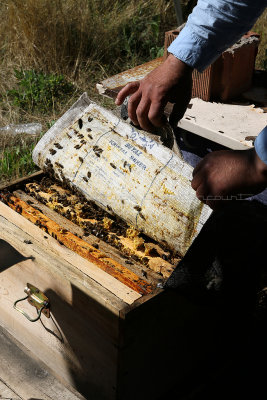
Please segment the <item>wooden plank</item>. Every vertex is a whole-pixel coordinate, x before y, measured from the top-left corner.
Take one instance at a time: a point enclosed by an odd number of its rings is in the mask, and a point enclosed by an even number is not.
[[[109,96],[116,97],[117,93],[118,93],[119,89],[126,85],[127,83],[143,79],[146,75],[160,65],[163,61],[163,57],[160,57],[153,60],[143,64],[135,67],[131,69],[120,73],[104,80],[100,83],[96,85],[96,87],[100,94]]]
[[[0,327],[0,352],[1,356],[0,371],[0,398],[10,400],[29,400],[33,399],[52,400],[58,399],[63,400],[86,400],[79,393],[68,387],[66,387],[53,376],[49,372],[45,367],[43,363],[36,359],[32,353],[22,346],[4,330]]]
[[[95,305],[89,312],[86,306],[76,298],[75,303],[75,307],[83,313],[85,317],[89,315],[91,319],[94,318],[94,322],[109,338],[116,338],[118,333],[116,322],[120,312],[126,305],[126,304],[89,277],[63,260],[59,260],[53,253],[44,248],[28,234],[13,226],[9,221],[5,221],[5,232],[0,233],[0,237],[4,237],[5,241],[0,241],[1,262],[0,269],[1,272],[0,279],[4,277],[5,270],[23,261],[29,269],[36,265],[41,267],[40,272],[38,268],[33,275],[28,276],[29,282],[39,287],[40,290],[44,291],[50,288],[65,302],[71,306],[74,306],[73,295],[72,291],[74,287],[87,298],[88,304],[92,301]],[[22,274],[19,268],[15,279],[21,278],[20,286],[17,291],[22,294],[27,282],[27,276]],[[3,295],[10,295],[3,287]],[[41,279],[42,282],[32,281],[37,278]],[[109,318],[104,314],[103,309],[105,309]],[[2,218],[0,217],[0,225],[2,229]],[[60,284],[61,281],[66,283],[63,285]]]
[[[140,294],[129,288],[99,268],[92,262],[86,260],[74,252],[59,244],[57,240],[48,235],[45,235],[42,230],[4,204],[0,202],[0,214],[2,217],[3,230],[7,220],[17,227],[26,232],[33,238],[37,240],[45,248],[50,250],[55,254],[71,264],[113,293],[120,299],[129,304],[133,303],[136,299],[140,297]]]
[[[6,196],[3,193],[2,198],[12,209],[17,211],[28,220],[32,222],[53,237],[54,237],[68,248],[100,268],[133,290],[140,294],[147,294],[152,292],[152,287],[148,282],[142,279],[130,270],[116,262],[94,247],[75,235],[68,231],[66,231],[58,224],[30,205],[15,196],[10,195]]]
[[[185,115],[179,123],[178,126],[188,131],[205,138],[232,149],[239,150],[247,149],[253,147],[253,141],[248,137],[256,137],[267,124],[267,113],[262,112],[261,108],[254,108],[254,106],[214,103],[204,101],[196,98],[190,100],[190,106],[186,111]]]
[[[1,190],[7,187],[10,189],[8,190],[13,190],[16,186],[29,179],[31,180],[40,178],[42,176],[43,172],[44,171],[40,171],[42,170],[38,171],[25,177],[24,175],[24,177],[13,180],[11,182],[7,182],[0,184],[0,190]]]
[[[95,243],[99,246],[99,250],[105,253],[109,257],[116,261],[122,265],[130,269],[141,277],[144,275],[144,270],[146,273],[148,282],[155,286],[162,281],[162,277],[158,274],[153,271],[149,268],[144,266],[137,263],[129,265],[127,260],[123,257],[120,251],[92,234],[84,236],[84,230],[79,226],[66,218],[57,212],[48,207],[33,197],[29,195],[21,190],[17,190],[13,192],[15,196],[32,205],[36,208],[40,210],[45,215],[60,225],[74,234],[77,235],[94,247]]]
[[[13,391],[3,380],[2,382],[1,373],[1,369],[0,371],[0,399],[7,400],[23,400],[22,397],[18,396],[18,394]]]
[[[49,257],[49,253],[39,247],[32,237],[18,230],[9,232],[10,223],[6,220],[4,236],[6,240],[12,240],[13,244],[18,241],[31,240],[33,245],[24,243],[24,247],[33,247],[24,253],[21,261],[10,262],[10,257],[4,258],[9,264],[3,266],[3,254],[1,260],[0,289],[0,315],[1,325],[6,329],[25,346],[32,351],[52,370],[54,374],[75,387],[84,393],[89,392],[92,396],[91,398],[102,398],[99,393],[108,393],[106,397],[112,399],[113,387],[116,382],[116,373],[118,333],[118,315],[108,296],[105,303],[99,305],[98,298],[92,298],[98,294],[93,292],[94,288],[86,284],[86,277],[78,279],[66,269],[64,264],[59,263],[56,269],[53,260]],[[47,295],[50,301],[52,318],[48,319],[44,317],[35,323],[31,323],[22,315],[13,309],[13,303],[18,299],[24,296],[23,289],[27,282],[32,283]],[[19,304],[32,317],[36,315],[35,309],[25,301]],[[29,254],[33,254],[33,259],[26,259]],[[0,227],[2,235],[3,227],[0,222]],[[99,297],[103,298],[103,294],[99,293]],[[47,259],[43,261],[44,255]]]

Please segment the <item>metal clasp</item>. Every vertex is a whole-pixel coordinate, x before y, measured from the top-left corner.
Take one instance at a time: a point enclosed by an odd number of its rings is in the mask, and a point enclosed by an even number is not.
[[[27,283],[27,285],[24,291],[27,295],[27,296],[16,301],[15,302],[13,306],[16,310],[23,314],[30,322],[34,322],[38,321],[41,317],[42,312],[47,318],[50,318],[50,308],[49,299],[45,296],[46,295],[37,288],[29,283]],[[26,312],[21,309],[17,307],[17,303],[24,301],[24,300],[28,300],[29,303],[36,308],[38,314],[36,318],[31,318]]]

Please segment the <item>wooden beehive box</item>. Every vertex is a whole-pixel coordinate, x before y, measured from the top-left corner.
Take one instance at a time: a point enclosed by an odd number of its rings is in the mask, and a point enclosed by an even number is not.
[[[21,180],[2,189],[0,207],[0,320],[3,327],[47,365],[50,370],[64,382],[72,385],[89,399],[164,399],[173,388],[180,387],[190,378],[190,386],[194,385],[192,370],[203,371],[203,362],[217,348],[218,338],[211,333],[218,328],[218,317],[211,308],[193,304],[177,292],[161,288],[181,258],[176,254],[128,226],[115,216],[111,217],[102,210],[89,204],[80,204],[81,198],[79,193],[72,192],[40,171],[33,176]],[[24,295],[23,290],[28,283],[34,286],[47,297],[49,302],[50,318],[42,313],[41,318],[33,323],[12,307]],[[37,317],[36,308],[25,300],[16,304],[33,319]]]
[[[7,187],[11,195],[4,201],[9,204],[0,203],[0,285],[1,291],[0,314],[1,325],[45,363],[50,370],[60,379],[72,385],[89,399],[158,399],[190,376],[191,371],[207,357],[207,347],[203,347],[206,329],[211,329],[212,320],[206,325],[210,310],[192,304],[176,292],[159,289],[156,285],[164,280],[163,276],[132,260],[100,239],[91,235],[84,237],[82,229],[25,192],[25,186],[34,179],[36,185],[44,174],[40,173],[33,177],[26,178],[15,184]],[[124,267],[120,281],[99,267],[97,258],[86,259],[64,246],[59,236],[44,228],[46,224],[44,216],[60,226],[60,230],[71,232],[89,244],[95,246],[95,253],[100,252],[102,260],[106,258]],[[31,283],[48,297],[51,308],[51,318],[43,316],[39,321],[31,322],[13,308],[14,302],[24,296],[23,290],[27,283]],[[25,301],[17,305],[33,318],[37,315],[34,308]],[[41,223],[31,222],[27,217],[27,213],[36,216]],[[210,346],[210,330],[207,338]],[[21,200],[19,205],[14,198]],[[130,274],[127,279],[126,269]]]

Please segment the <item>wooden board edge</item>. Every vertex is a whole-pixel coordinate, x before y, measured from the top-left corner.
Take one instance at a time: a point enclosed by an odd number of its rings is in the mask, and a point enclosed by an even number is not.
[[[127,315],[137,308],[141,306],[147,302],[155,298],[155,297],[162,296],[164,293],[165,295],[165,290],[161,288],[158,288],[154,290],[153,293],[145,295],[136,300],[135,302],[130,305],[126,305],[120,312],[120,319],[124,321],[127,316]]]
[[[26,176],[13,180],[9,182],[4,183],[0,185],[0,190],[4,190],[5,189],[10,191],[15,189],[16,186],[23,183],[37,178],[40,179],[40,177],[44,174],[42,170],[40,170],[36,172]]]
[[[42,247],[46,248],[49,246],[55,257],[61,257],[72,265],[73,268],[76,268],[89,277],[101,285],[126,303],[131,304],[137,299],[141,297],[141,295],[135,292],[100,269],[74,252],[59,244],[57,240],[46,234],[39,228],[0,201],[0,215],[4,218],[12,223],[23,231],[26,231],[32,238],[40,243]],[[46,239],[43,238],[45,234]]]

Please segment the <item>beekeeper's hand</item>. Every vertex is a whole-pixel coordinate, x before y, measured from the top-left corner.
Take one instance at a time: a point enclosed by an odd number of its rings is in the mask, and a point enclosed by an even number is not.
[[[153,131],[153,127],[161,127],[164,123],[163,115],[166,104],[170,102],[175,104],[173,112],[170,118],[171,123],[176,123],[181,119],[185,112],[191,98],[192,80],[192,68],[186,65],[186,64],[170,54],[164,63],[147,75],[144,79],[135,82],[129,83],[119,92],[115,101],[117,105],[121,105],[126,97],[130,96],[128,104],[128,113],[129,117],[135,125],[139,125],[143,129],[149,131]]]
[[[206,203],[213,208],[217,208],[222,205],[225,201],[242,199],[261,192],[267,187],[267,166],[257,155],[254,149],[248,150],[232,150],[214,151],[205,156],[201,162],[196,167],[193,172],[193,179],[191,183],[192,187],[196,192],[197,197],[202,201]]]

